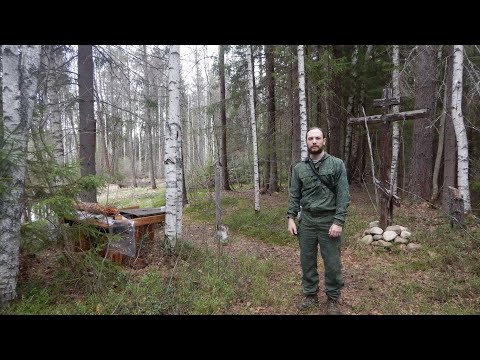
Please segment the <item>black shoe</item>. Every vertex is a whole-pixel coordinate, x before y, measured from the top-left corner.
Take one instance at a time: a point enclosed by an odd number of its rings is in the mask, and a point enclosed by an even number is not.
[[[319,302],[318,297],[315,293],[314,295],[306,295],[301,303],[297,305],[297,308],[300,310],[304,310],[317,306]]]
[[[327,304],[327,315],[340,315],[342,314],[338,308],[337,301],[333,299],[329,298],[328,297]]]

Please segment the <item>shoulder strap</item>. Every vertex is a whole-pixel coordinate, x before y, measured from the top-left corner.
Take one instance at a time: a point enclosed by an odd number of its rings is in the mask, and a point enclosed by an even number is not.
[[[331,192],[335,194],[334,188],[332,188],[332,186],[328,184],[322,179],[320,175],[313,166],[312,163],[312,161],[308,160],[307,160],[313,172],[318,178]]]

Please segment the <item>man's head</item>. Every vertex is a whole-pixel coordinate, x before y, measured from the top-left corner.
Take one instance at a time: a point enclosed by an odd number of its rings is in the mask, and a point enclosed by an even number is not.
[[[309,153],[312,154],[320,154],[323,150],[323,148],[326,144],[326,139],[325,139],[323,134],[323,130],[317,127],[312,127],[307,131],[306,138],[307,148]]]

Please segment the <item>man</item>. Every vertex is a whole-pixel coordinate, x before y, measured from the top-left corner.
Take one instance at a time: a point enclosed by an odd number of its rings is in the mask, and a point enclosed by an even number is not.
[[[287,213],[288,217],[288,230],[291,235],[298,235],[300,248],[300,256],[302,272],[302,286],[305,297],[303,301],[298,307],[303,310],[318,305],[319,278],[317,267],[317,255],[319,246],[325,270],[324,277],[325,292],[327,296],[327,314],[340,314],[337,304],[344,283],[342,275],[341,252],[341,245],[344,239],[343,228],[350,200],[349,189],[345,166],[342,160],[328,154],[324,149],[326,142],[323,132],[319,127],[313,127],[307,132],[306,139],[309,157],[296,165],[293,170],[290,191],[290,201]],[[295,221],[300,211],[298,230]]]

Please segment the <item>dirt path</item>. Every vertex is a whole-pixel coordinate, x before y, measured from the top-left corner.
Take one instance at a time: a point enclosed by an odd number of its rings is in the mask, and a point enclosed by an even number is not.
[[[297,310],[296,304],[302,300],[301,287],[301,273],[299,247],[294,245],[290,246],[270,245],[247,237],[235,235],[234,240],[222,247],[223,253],[230,257],[235,257],[241,254],[263,259],[271,258],[277,263],[280,270],[275,272],[270,279],[272,286],[279,284],[285,279],[294,277],[298,281],[293,285],[298,288],[297,295],[292,299],[288,293],[288,289],[276,289],[288,299],[289,305],[281,308],[263,307],[258,309],[254,309],[253,314],[307,314],[312,315],[325,313],[326,295],[322,292],[323,286],[323,265],[319,256],[320,294],[320,308],[301,312]],[[342,260],[344,267],[344,276],[345,284],[339,304],[343,314],[360,314],[351,310],[365,295],[365,283],[361,264],[357,262],[349,249],[345,247],[342,253]],[[194,223],[190,221],[185,221],[183,230],[184,237],[201,247],[207,247],[213,250],[217,250],[217,244],[212,240],[204,239],[215,239],[214,228],[206,224]],[[234,314],[240,312],[240,308],[247,306],[244,304],[234,304],[229,313]]]

